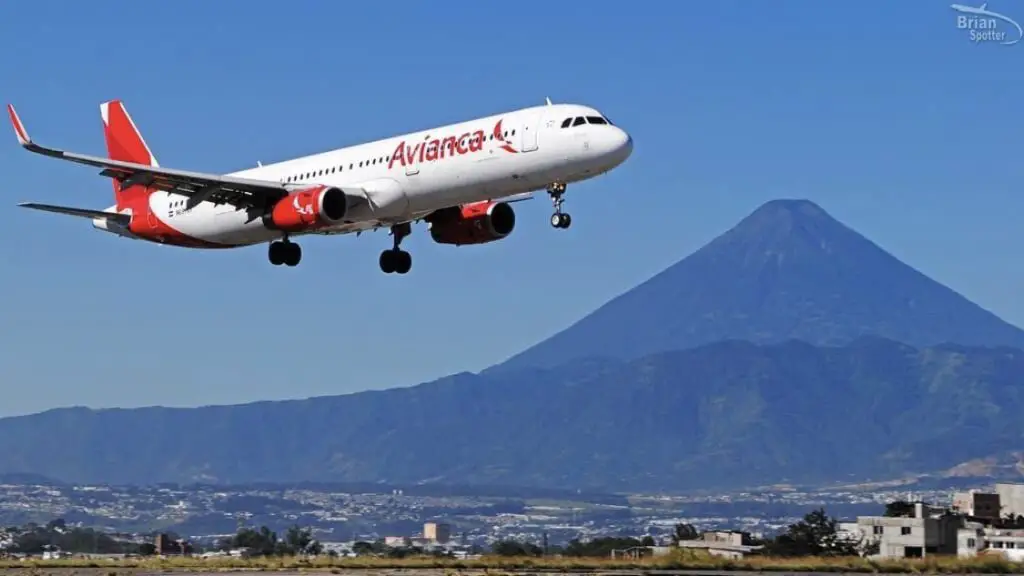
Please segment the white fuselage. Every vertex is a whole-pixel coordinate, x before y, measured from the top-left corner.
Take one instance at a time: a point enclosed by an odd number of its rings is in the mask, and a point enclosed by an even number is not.
[[[569,183],[595,177],[623,163],[632,151],[632,138],[592,107],[554,103],[411,133],[232,173],[231,176],[282,182],[296,187],[322,185],[365,190],[375,209],[364,206],[352,210],[342,223],[315,233],[346,233],[416,219],[437,209],[540,190],[555,182]],[[201,202],[189,209],[187,196],[155,191],[149,198],[149,206],[158,218],[185,235],[221,245],[236,246],[266,242],[283,237],[282,232],[266,228],[260,220],[231,205]]]

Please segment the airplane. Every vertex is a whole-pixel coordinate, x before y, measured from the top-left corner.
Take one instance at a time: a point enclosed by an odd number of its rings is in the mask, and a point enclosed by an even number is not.
[[[550,222],[555,229],[568,229],[572,218],[562,209],[567,185],[602,175],[623,163],[633,153],[632,137],[593,107],[575,104],[554,104],[546,98],[546,104],[433,128],[225,174],[204,173],[161,167],[120,99],[100,104],[107,150],[105,158],[45,147],[32,140],[12,104],[7,109],[20,145],[28,151],[101,169],[99,174],[112,179],[115,205],[99,210],[26,202],[18,206],[91,219],[95,228],[122,237],[181,247],[207,249],[232,248],[269,242],[268,258],[272,265],[298,266],[302,249],[293,239],[308,234],[337,235],[389,227],[393,246],[380,254],[379,267],[385,273],[407,274],[412,266],[411,255],[399,247],[416,222],[424,221],[434,242],[458,246],[492,242],[507,237],[515,228],[514,202],[531,198],[534,192],[546,189],[554,209]]]

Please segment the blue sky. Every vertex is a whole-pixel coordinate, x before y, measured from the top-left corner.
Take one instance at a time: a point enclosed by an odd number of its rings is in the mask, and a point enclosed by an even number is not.
[[[26,200],[102,208],[112,203],[110,183],[91,169],[30,155],[18,148],[12,132],[0,144],[0,227],[7,247],[0,251],[0,379],[5,387],[0,417],[64,406],[196,405],[324,395],[418,383],[451,373],[485,368],[544,338],[700,247],[768,199],[808,198],[905,261],[1017,325],[1024,325],[1024,139],[1024,42],[1013,46],[974,44],[958,29],[948,2],[683,1],[670,3],[492,2],[178,2],[24,3],[0,20],[2,98],[15,104],[35,140],[83,152],[104,153],[98,103],[122,97],[162,166],[224,172],[413,130],[554,100],[593,104],[632,134],[637,145],[631,160],[607,177],[571,188],[565,199],[575,222],[569,232],[550,229],[546,197],[520,204],[516,231],[502,243],[458,248],[433,244],[422,227],[404,242],[416,261],[407,277],[380,274],[376,257],[389,244],[385,232],[356,237],[304,239],[304,261],[296,270],[271,267],[263,246],[209,253],[123,240],[91,229],[87,221],[15,208]],[[988,7],[1024,22],[1024,4],[993,0]]]

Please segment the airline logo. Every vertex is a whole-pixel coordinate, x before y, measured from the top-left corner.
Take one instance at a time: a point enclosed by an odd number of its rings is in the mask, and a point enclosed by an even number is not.
[[[457,137],[453,135],[431,139],[429,134],[424,140],[414,145],[405,141],[400,142],[392,154],[388,163],[389,170],[397,163],[404,167],[410,165],[441,160],[447,157],[461,156],[478,152],[483,149],[486,138],[484,131],[478,130],[471,133],[467,132]],[[519,152],[506,140],[501,119],[495,125],[492,132],[493,139],[500,142],[499,148],[507,152],[515,154]]]
[[[313,215],[315,211],[314,208],[314,199],[312,194],[301,192],[303,193],[296,194],[292,204],[297,214],[304,215]]]

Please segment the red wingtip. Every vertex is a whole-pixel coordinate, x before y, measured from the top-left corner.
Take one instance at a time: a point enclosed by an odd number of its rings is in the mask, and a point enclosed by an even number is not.
[[[8,103],[7,107],[8,113],[15,132],[21,145],[24,146],[30,143],[31,141],[13,105]]]

